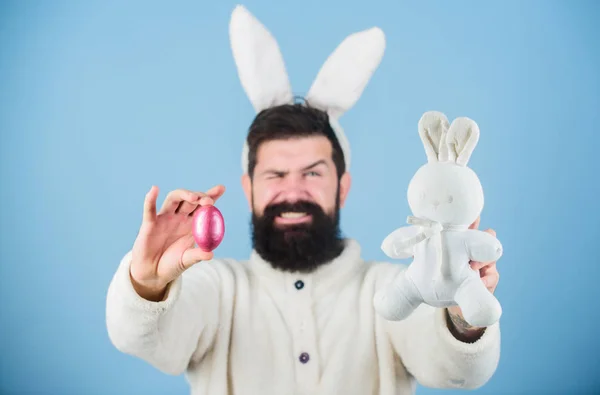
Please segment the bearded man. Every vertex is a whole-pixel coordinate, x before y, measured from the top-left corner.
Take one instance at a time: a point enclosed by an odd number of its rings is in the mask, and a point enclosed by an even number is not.
[[[381,37],[380,31],[372,30],[353,38],[361,45],[349,52],[342,44],[338,58],[334,56],[304,103],[291,103],[291,96],[272,69],[261,78],[262,67],[241,70],[243,51],[236,52],[240,41],[233,41],[240,74],[257,112],[244,143],[242,186],[251,211],[252,253],[247,260],[219,258],[194,246],[192,231],[193,213],[201,206],[212,205],[226,192],[222,184],[204,192],[182,189],[169,192],[160,210],[156,208],[158,188],[153,186],[145,197],[142,224],[131,251],[123,257],[108,290],[106,315],[109,338],[119,351],[138,357],[167,374],[186,374],[192,394],[278,395],[305,394],[383,395],[414,394],[417,382],[427,387],[472,389],[484,385],[493,375],[498,364],[500,348],[499,323],[483,328],[468,327],[458,307],[436,308],[421,304],[407,319],[392,322],[375,313],[373,296],[406,269],[404,265],[363,260],[358,241],[341,235],[340,214],[351,188],[348,145],[337,120],[340,110],[357,100],[366,78],[362,75],[362,85],[341,80],[338,106],[332,104],[335,78],[349,78],[349,73],[332,72],[331,64],[363,67]],[[276,55],[263,53],[270,38],[245,9],[236,8],[232,32],[241,40],[263,37],[253,49],[277,63]],[[495,263],[472,263],[473,270],[480,270],[488,289],[493,293],[498,279]],[[364,52],[360,61],[335,62],[350,52],[355,57]],[[251,85],[262,78],[264,83]]]

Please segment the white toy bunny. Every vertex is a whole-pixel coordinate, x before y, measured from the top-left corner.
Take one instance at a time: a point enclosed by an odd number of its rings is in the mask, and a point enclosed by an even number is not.
[[[385,35],[379,27],[374,27],[348,35],[330,55],[319,71],[305,98],[309,105],[327,112],[330,123],[342,148],[347,170],[350,165],[350,145],[338,120],[346,112],[357,102],[370,79],[382,60],[385,48]],[[263,24],[242,5],[238,5],[233,10],[229,29],[232,51],[242,85],[256,112],[275,106],[294,103],[294,98],[283,58],[276,40]],[[248,145],[245,141],[242,154],[242,167],[245,172],[248,168]]]
[[[457,118],[450,126],[445,114],[433,111],[424,114],[419,122],[419,134],[425,148],[428,163],[420,167],[410,182],[407,195],[409,205],[414,215],[407,218],[410,226],[397,229],[384,239],[381,248],[389,257],[397,259],[414,257],[413,263],[386,287],[375,294],[374,307],[381,316],[388,320],[396,321],[406,319],[422,302],[438,308],[459,305],[466,321],[473,326],[486,327],[498,321],[502,312],[499,302],[483,283],[478,272],[470,267],[469,260],[485,262],[494,261],[502,256],[502,245],[493,235],[468,227],[479,217],[484,205],[483,190],[477,175],[466,165],[479,139],[480,132],[476,123],[469,118]]]

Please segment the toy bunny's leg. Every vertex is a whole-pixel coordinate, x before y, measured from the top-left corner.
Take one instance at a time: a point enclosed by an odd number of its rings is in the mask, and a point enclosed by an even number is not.
[[[423,302],[423,298],[411,278],[407,274],[405,270],[399,274],[397,278],[384,288],[376,292],[373,299],[375,311],[385,319],[391,321],[399,321],[406,318]]]
[[[487,327],[497,322],[502,314],[502,310],[500,304],[496,298],[485,286],[479,277],[470,277],[462,283],[455,295],[455,300],[460,307],[466,321],[471,325],[479,327]]]

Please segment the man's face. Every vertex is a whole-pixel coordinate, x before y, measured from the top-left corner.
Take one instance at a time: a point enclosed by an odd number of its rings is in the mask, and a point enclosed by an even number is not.
[[[255,249],[268,261],[279,269],[305,272],[310,271],[338,255],[343,247],[339,233],[339,209],[344,205],[350,182],[349,174],[344,174],[339,182],[335,165],[332,159],[332,145],[324,135],[283,140],[271,140],[260,145],[257,154],[257,161],[252,182],[246,174],[243,180],[244,189],[252,210],[253,242]]]

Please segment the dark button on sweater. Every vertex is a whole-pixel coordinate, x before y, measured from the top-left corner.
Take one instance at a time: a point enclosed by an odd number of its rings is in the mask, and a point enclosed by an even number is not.
[[[310,358],[309,354],[305,352],[301,354],[299,358],[300,362],[304,363],[304,364],[308,362]]]

